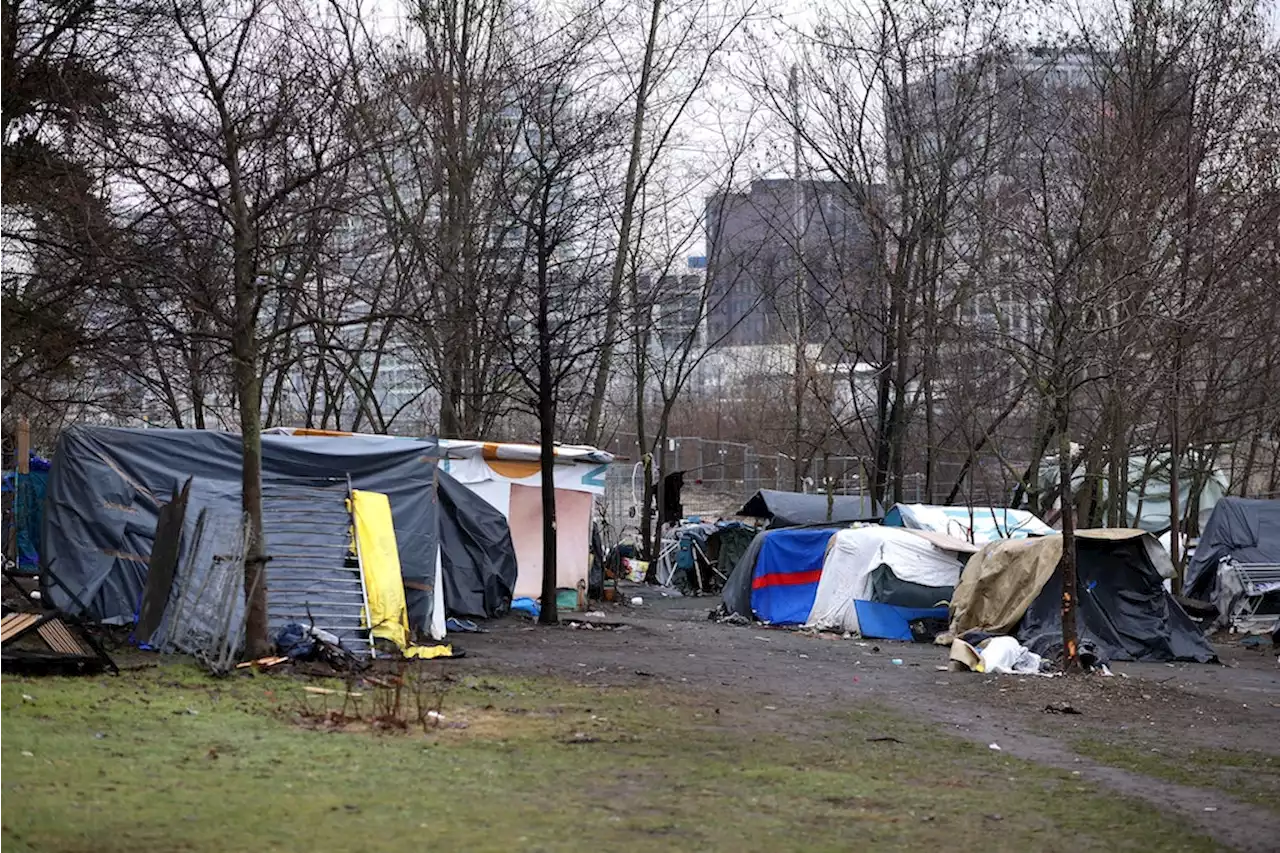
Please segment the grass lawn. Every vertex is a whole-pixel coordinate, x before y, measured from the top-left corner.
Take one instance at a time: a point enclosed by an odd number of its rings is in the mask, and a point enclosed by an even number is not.
[[[304,694],[303,681],[279,674],[213,681],[186,664],[167,663],[118,677],[2,679],[3,845],[7,851],[397,851],[419,847],[463,851],[508,850],[872,850],[1095,851],[1214,850],[1213,844],[1178,821],[1059,772],[1043,769],[874,709],[840,710],[815,718],[812,709],[768,708],[755,697],[660,687],[637,689],[586,687],[556,680],[465,677],[445,692],[441,713],[453,728],[395,733],[319,731],[296,724],[295,713],[305,702],[337,704],[337,697]]]

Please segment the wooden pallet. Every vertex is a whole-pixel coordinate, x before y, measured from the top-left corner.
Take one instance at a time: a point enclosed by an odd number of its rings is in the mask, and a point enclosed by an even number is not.
[[[43,613],[11,613],[0,619],[0,639],[5,647],[34,632],[52,652],[59,657],[86,660],[100,660],[113,671],[118,671],[113,661],[87,634],[81,638],[76,635],[84,629],[78,626],[70,627],[57,612],[50,611]],[[16,654],[21,652],[10,650]]]

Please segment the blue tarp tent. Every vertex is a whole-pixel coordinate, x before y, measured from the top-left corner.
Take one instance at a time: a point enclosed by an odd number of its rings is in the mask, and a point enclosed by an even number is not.
[[[829,528],[791,528],[771,531],[763,541],[751,574],[751,611],[757,619],[771,624],[786,625],[803,624],[808,618],[822,573],[827,544],[834,532]]]

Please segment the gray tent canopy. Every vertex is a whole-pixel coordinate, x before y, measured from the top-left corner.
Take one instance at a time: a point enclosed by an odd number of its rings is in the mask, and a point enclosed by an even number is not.
[[[60,436],[49,479],[43,531],[42,561],[85,602],[90,618],[117,623],[133,622],[143,592],[161,504],[193,477],[192,503],[227,516],[240,517],[242,441],[237,434],[200,430],[111,428],[74,426]],[[267,435],[262,436],[262,475],[265,494],[272,495],[331,483],[339,493],[349,477],[353,487],[389,495],[412,629],[425,632],[431,623],[440,538],[436,484],[437,445],[433,439],[391,441],[377,436],[311,437]],[[68,606],[59,590],[49,587],[46,593],[59,606]],[[272,500],[267,499],[263,519],[270,522]]]
[[[518,568],[508,521],[502,513],[441,468],[438,473],[442,575],[446,610],[451,615],[485,618],[503,615],[509,607],[517,578]]]
[[[824,494],[810,494],[762,489],[750,498],[737,515],[768,519],[770,528],[837,522],[869,521],[880,518],[883,514],[880,508],[873,499],[862,495],[855,496],[835,495],[829,512],[828,497]]]
[[[1231,558],[1240,563],[1280,563],[1280,500],[1253,499],[1226,497],[1218,502],[1200,538],[1186,572],[1185,593],[1192,598],[1207,600],[1213,592],[1219,564],[1223,559]]]

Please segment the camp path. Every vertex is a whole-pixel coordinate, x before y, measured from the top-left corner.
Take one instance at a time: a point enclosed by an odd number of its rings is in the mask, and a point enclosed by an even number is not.
[[[457,638],[469,656],[458,663],[462,671],[554,675],[590,685],[630,685],[652,683],[705,695],[708,706],[734,708],[724,723],[769,732],[820,734],[833,713],[857,707],[882,708],[929,723],[962,738],[999,746],[1004,753],[1078,774],[1082,780],[1139,799],[1191,821],[1218,842],[1241,851],[1275,851],[1280,834],[1280,803],[1273,798],[1280,778],[1280,670],[1273,651],[1220,646],[1224,665],[1117,664],[1115,677],[1047,678],[994,676],[940,671],[946,661],[946,650],[933,646],[859,640],[707,621],[710,599],[663,599],[641,588],[644,606],[609,609],[604,617],[565,618],[617,626],[538,628],[514,617],[491,623],[489,633]]]

